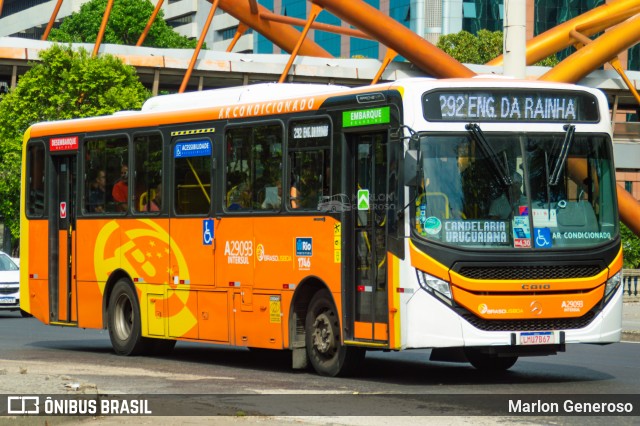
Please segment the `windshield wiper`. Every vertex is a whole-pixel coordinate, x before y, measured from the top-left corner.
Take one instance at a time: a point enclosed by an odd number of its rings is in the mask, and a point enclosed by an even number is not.
[[[505,165],[498,161],[498,155],[486,139],[481,129],[477,123],[468,123],[465,127],[475,141],[480,147],[486,157],[489,159],[498,179],[499,183],[509,187],[512,183],[512,179]]]
[[[560,150],[553,168],[551,173],[548,179],[548,183],[551,187],[557,185],[559,180],[560,174],[563,168],[569,153],[572,144],[574,139],[575,125],[568,124],[564,126],[565,133],[565,137],[562,143]]]

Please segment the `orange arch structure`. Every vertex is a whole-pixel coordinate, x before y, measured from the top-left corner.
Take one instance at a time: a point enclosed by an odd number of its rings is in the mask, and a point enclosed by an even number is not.
[[[557,52],[575,44],[577,40],[570,35],[571,31],[575,30],[589,37],[622,22],[640,12],[640,0],[616,0],[600,6],[561,24],[528,41],[526,47],[526,65],[531,65]],[[503,64],[503,56],[501,55],[485,64],[493,66],[499,66]]]
[[[232,16],[255,30],[284,50],[288,52],[292,52],[301,36],[300,32],[290,25],[273,21],[261,19],[261,13],[269,13],[270,11],[255,2],[234,0],[219,0],[219,7]],[[333,56],[330,53],[309,39],[305,39],[300,47],[299,54],[305,56],[310,56],[330,58]],[[206,0],[211,3],[214,0]]]

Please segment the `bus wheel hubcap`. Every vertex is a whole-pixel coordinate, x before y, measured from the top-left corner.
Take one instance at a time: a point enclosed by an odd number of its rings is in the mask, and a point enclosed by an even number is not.
[[[119,298],[118,299],[116,307],[115,330],[114,330],[119,339],[126,340],[130,336],[132,327],[133,319],[133,314],[131,304],[128,298],[124,295]]]
[[[335,340],[330,318],[328,317],[326,313],[318,315],[314,324],[314,335],[313,337],[314,345],[319,353],[330,357],[335,351]]]

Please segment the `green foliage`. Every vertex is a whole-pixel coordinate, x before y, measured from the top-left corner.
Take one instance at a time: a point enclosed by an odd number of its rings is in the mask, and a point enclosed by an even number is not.
[[[535,64],[537,66],[553,67],[555,66],[560,62],[556,56],[557,55],[552,55],[540,61]]]
[[[19,234],[19,204],[22,136],[29,126],[37,122],[111,114],[121,110],[139,109],[150,94],[139,81],[134,68],[124,64],[118,59],[109,55],[92,58],[86,50],[75,51],[66,46],[54,45],[53,47],[40,53],[41,62],[36,64],[20,78],[18,86],[0,99],[0,216],[4,216],[6,225],[10,228],[13,236],[17,238]]]
[[[436,46],[444,51],[455,59],[463,63],[474,64],[484,64],[497,57],[503,53],[503,32],[499,31],[490,31],[481,29],[476,36],[464,30],[457,33],[441,36]],[[553,55],[537,63],[534,65],[553,67],[559,62],[555,55]]]
[[[623,268],[636,269],[640,268],[640,238],[634,234],[622,223],[620,223],[620,229],[623,251]]]
[[[485,63],[480,59],[479,44],[480,44],[479,39],[468,32],[463,30],[457,33],[444,35],[437,41],[437,47],[444,51],[455,59],[463,63],[478,64]]]
[[[119,0],[114,2],[108,23],[105,30],[103,42],[113,44],[135,45],[143,31],[154,9],[154,5],[148,0]],[[107,4],[107,0],[91,0],[81,6],[80,11],[71,15],[65,19],[59,28],[51,31],[49,40],[63,42],[78,42],[95,43]],[[163,18],[163,12],[160,10],[145,39],[143,46],[166,48],[195,48],[197,42],[179,34],[166,24]]]

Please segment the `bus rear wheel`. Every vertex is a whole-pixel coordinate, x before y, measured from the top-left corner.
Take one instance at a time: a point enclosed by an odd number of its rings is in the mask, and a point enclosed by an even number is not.
[[[478,370],[488,372],[498,372],[505,371],[512,367],[517,362],[518,358],[517,356],[504,356],[500,357],[496,355],[492,355],[482,352],[478,349],[474,348],[465,348],[465,354],[469,362]]]
[[[305,339],[307,354],[312,365],[318,374],[325,376],[335,376],[352,374],[364,358],[365,352],[362,348],[346,347],[341,343],[340,322],[330,294],[326,289],[315,294],[310,303],[306,317],[305,328]]]
[[[128,279],[120,279],[114,286],[109,299],[108,316],[108,327],[110,339],[115,352],[120,355],[138,355],[148,350],[151,346],[151,339],[142,337],[141,330],[141,320],[139,303],[132,284]]]

